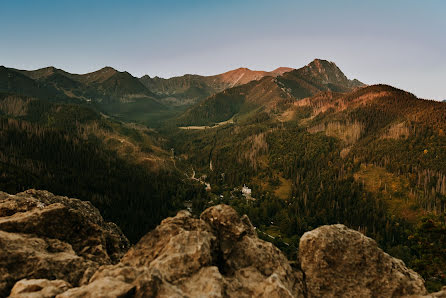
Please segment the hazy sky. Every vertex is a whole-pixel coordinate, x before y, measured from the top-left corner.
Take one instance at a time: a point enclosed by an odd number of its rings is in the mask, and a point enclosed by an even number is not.
[[[434,99],[446,99],[446,0],[376,0],[372,1],[344,0],[310,0],[306,1],[290,0],[181,0],[140,1],[48,0],[0,0],[0,65],[24,69],[35,69],[51,65],[74,73],[84,73],[96,70],[104,66],[111,66],[121,71],[125,70],[136,76],[145,75],[167,77],[189,73],[209,75],[219,73],[242,66],[257,70],[271,70],[280,66],[301,67],[317,57],[334,61],[349,78],[356,78],[368,84],[385,83],[410,91],[420,97]]]

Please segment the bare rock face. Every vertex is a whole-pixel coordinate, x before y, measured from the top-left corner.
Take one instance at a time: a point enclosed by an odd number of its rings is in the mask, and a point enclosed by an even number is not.
[[[121,281],[109,278],[105,278],[99,281],[95,281],[85,286],[78,288],[74,288],[67,291],[57,296],[59,298],[83,298],[92,297],[90,298],[99,297],[132,297],[134,294],[135,287],[127,283],[121,282]]]
[[[35,279],[28,280],[24,279],[15,284],[10,294],[9,298],[50,298],[55,296],[66,291],[73,286],[63,280],[57,280]]]
[[[381,250],[373,239],[369,238],[358,232],[339,225],[323,226],[304,234],[300,240],[299,253],[301,267],[305,274],[309,297],[398,297],[410,295],[422,295],[427,293],[424,284],[424,280],[415,272],[407,268],[401,260],[392,257]]]
[[[0,297],[6,296],[16,281],[25,278],[62,279],[76,286],[83,279],[88,279],[100,265],[116,263],[128,248],[129,242],[115,224],[105,222],[97,209],[88,202],[57,196],[45,191],[30,190],[16,195],[9,195],[0,191],[0,248]]]
[[[247,217],[240,218],[232,207],[224,205],[218,205],[205,210],[199,219],[193,218],[189,212],[181,211],[174,217],[165,219],[156,229],[146,235],[132,248],[127,253],[117,265],[102,266],[91,278],[88,285],[72,289],[61,295],[79,297],[86,293],[94,297],[102,293],[101,291],[111,284],[116,284],[122,291],[121,295],[128,293],[137,297],[287,297],[303,297],[302,276],[291,268],[285,256],[271,244],[257,238],[255,231]]]
[[[441,291],[433,293],[429,294],[431,295],[422,296],[427,298],[429,297],[430,298],[432,297],[433,298],[446,298],[446,286],[444,286]]]
[[[93,267],[97,268],[98,264],[84,259],[76,254],[70,245],[59,240],[47,238],[41,238],[27,234],[11,233],[0,231],[0,297],[5,297],[15,282],[23,278],[34,278],[63,279],[73,283],[79,282],[88,268]]]

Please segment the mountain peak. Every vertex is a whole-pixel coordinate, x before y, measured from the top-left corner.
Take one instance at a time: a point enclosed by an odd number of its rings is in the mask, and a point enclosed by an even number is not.
[[[111,67],[107,66],[96,71],[82,75],[81,75],[86,83],[101,82],[103,82],[108,79],[115,74],[119,72],[118,71]]]
[[[245,67],[239,67],[239,68],[231,70],[227,72],[226,73],[226,74],[231,73],[242,73],[255,72],[250,69]]]
[[[37,70],[44,71],[53,71],[53,72],[57,70],[58,69],[53,66],[47,66],[49,67],[45,67]]]
[[[66,72],[53,66],[50,66],[30,71],[23,71],[25,74],[33,79],[39,79],[48,77],[53,75],[57,73],[62,74],[67,74]]]
[[[273,74],[276,75],[281,75],[287,72],[294,70],[293,68],[287,67],[279,67],[274,70],[270,72]]]
[[[309,67],[311,69],[315,70],[320,73],[325,73],[328,71],[333,71],[344,74],[342,72],[334,62],[329,61],[316,58],[318,59],[315,59],[310,63],[306,66]]]
[[[318,59],[315,59],[307,65],[297,70],[300,75],[312,77],[318,80],[323,84],[334,84],[350,88],[364,86],[364,84],[357,80],[349,80],[345,75],[334,62],[316,58]]]
[[[118,72],[117,70],[112,67],[108,66],[106,66],[97,71],[98,72],[104,72],[102,73],[109,72],[114,72],[114,73]]]

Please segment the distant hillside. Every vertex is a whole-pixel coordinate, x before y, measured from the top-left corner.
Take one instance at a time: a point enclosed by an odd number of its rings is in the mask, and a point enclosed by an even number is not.
[[[266,76],[278,76],[293,69],[282,67],[271,72],[259,71],[253,71],[246,68],[241,68],[218,75],[212,76],[187,75],[168,79],[145,76],[139,79],[134,77],[127,72],[120,72],[110,67],[106,67],[90,73],[82,74],[73,74],[54,67],[48,67],[31,71],[0,67],[0,92],[28,96],[60,102],[88,103],[104,113],[124,121],[134,121],[158,127],[162,122],[179,115],[188,107],[209,96],[231,87],[242,85],[251,81],[260,79]]]
[[[187,74],[187,75],[165,79],[157,77],[151,78],[146,75],[140,78],[141,82],[149,89],[158,95],[164,103],[175,105],[190,105],[199,101],[211,95],[222,91],[228,88],[245,84],[255,80],[258,80],[266,76],[270,76],[274,77],[283,74],[294,69],[286,67],[280,67],[270,72],[264,71],[254,71],[247,68],[240,68],[217,75],[211,76],[204,76]]]
[[[25,75],[21,72],[14,69],[3,67],[5,66],[0,66],[0,92],[12,93],[20,95],[31,96],[42,98],[53,98],[61,99],[66,98],[62,93],[52,86],[45,86],[41,84],[37,81]]]
[[[31,71],[19,70],[0,67],[0,92],[28,96],[58,102],[87,103],[98,110],[125,121],[132,121],[147,122],[154,121],[169,112],[169,108],[158,100],[156,95],[144,86],[139,79],[134,77],[127,72],[120,72],[110,67],[106,67],[94,72],[85,74],[72,74],[53,67],[49,67]]]
[[[174,77],[169,79],[165,79],[157,77],[151,78],[146,75],[140,78],[141,83],[158,96],[163,103],[174,106],[180,106],[193,104],[202,98],[205,98],[224,87],[211,84],[205,77],[197,75],[188,74],[180,77]]]
[[[242,118],[257,109],[268,112],[276,110],[280,106],[285,105],[302,98],[314,95],[322,91],[346,92],[365,85],[358,81],[347,79],[340,69],[334,63],[323,60],[316,59],[305,67],[295,70],[285,72],[281,75],[276,77],[264,77],[260,80],[252,81],[248,84],[229,89],[211,96],[191,108],[178,118],[178,124],[182,126],[189,125],[207,125],[222,121],[227,120],[235,115]]]
[[[153,101],[154,94],[147,89],[138,79],[132,76],[127,72],[119,72],[109,66],[94,72],[80,75],[76,74],[72,74],[53,67],[49,67],[32,71],[17,71],[36,81],[42,87],[50,87],[58,91],[67,97],[90,102],[126,102],[131,101],[135,98],[145,98]]]

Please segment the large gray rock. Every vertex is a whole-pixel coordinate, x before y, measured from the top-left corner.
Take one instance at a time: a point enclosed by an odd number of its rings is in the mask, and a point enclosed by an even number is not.
[[[304,234],[300,240],[299,253],[301,267],[305,274],[309,297],[399,297],[409,295],[422,295],[426,293],[423,279],[415,272],[407,268],[401,260],[392,257],[380,249],[375,241],[354,230],[349,229],[343,225],[337,225],[323,226]]]
[[[105,222],[97,209],[87,202],[54,195],[46,191],[29,190],[15,195],[10,195],[0,191],[0,297],[6,296],[16,281],[24,278],[47,279],[62,279],[74,285],[80,284],[83,280],[87,281],[100,265],[117,263],[129,246],[129,242],[115,224]]]

